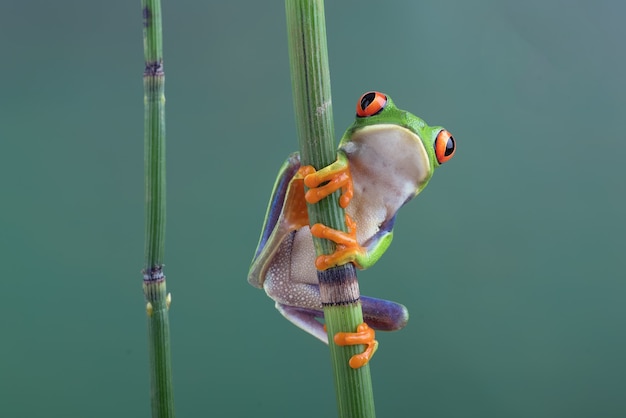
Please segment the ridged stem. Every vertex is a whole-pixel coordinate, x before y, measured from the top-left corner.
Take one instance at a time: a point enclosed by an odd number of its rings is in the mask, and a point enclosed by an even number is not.
[[[302,164],[311,165],[318,169],[335,162],[336,156],[324,10],[323,0],[286,0],[287,29],[294,104]],[[363,351],[362,345],[341,347],[333,344],[333,336],[338,332],[355,332],[358,325],[363,322],[356,272],[352,263],[318,273],[327,329],[340,417],[375,417],[372,386],[369,365],[353,370],[349,365],[349,359],[353,355]],[[346,231],[344,212],[338,205],[339,191],[316,204],[307,206],[311,224],[321,223],[335,229]],[[334,242],[315,238],[316,254],[328,254],[334,252]]]
[[[144,145],[146,225],[145,234],[145,253],[143,275],[143,287],[147,305],[151,395],[152,417],[157,418],[174,417],[174,408],[171,364],[169,318],[168,312],[171,299],[166,290],[166,281],[163,270],[165,235],[166,199],[165,176],[165,107],[162,37],[161,9],[160,0],[142,0],[144,51],[145,60],[144,83]]]

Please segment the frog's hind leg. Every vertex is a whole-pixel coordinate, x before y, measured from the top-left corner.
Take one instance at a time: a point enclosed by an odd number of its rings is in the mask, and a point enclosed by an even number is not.
[[[407,324],[409,315],[406,307],[395,302],[366,296],[361,296],[361,300],[363,313],[364,321],[373,328],[378,330],[389,331],[398,330],[402,328]]]
[[[327,344],[328,344],[327,334],[322,325],[316,318],[323,318],[324,316],[323,311],[320,311],[312,309],[295,307],[275,302],[276,309],[287,319],[295,325]]]

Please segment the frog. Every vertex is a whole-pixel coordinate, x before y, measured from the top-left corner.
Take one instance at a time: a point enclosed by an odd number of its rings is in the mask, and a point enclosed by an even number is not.
[[[368,91],[357,100],[355,121],[344,133],[338,145],[336,162],[317,171],[312,166],[302,166],[298,152],[290,154],[280,169],[272,191],[260,237],[248,274],[248,282],[253,286],[264,289],[267,295],[274,300],[276,309],[293,324],[328,345],[328,338],[323,321],[323,313],[317,271],[351,262],[359,269],[371,268],[390,246],[398,210],[424,190],[436,169],[454,156],[457,143],[449,131],[440,126],[429,126],[420,118],[407,111],[399,109],[388,95],[377,91]],[[408,310],[401,303],[360,295],[364,321],[354,333],[339,333],[334,336],[334,342],[339,345],[362,344],[367,348],[354,363],[350,360],[351,367],[358,368],[367,363],[377,348],[373,330],[391,331],[402,329],[408,322]],[[309,225],[307,203],[314,204],[331,195],[337,190],[341,191],[338,204],[345,209],[347,232],[338,231],[321,224]],[[313,236],[333,240],[337,248],[333,254],[316,256]]]

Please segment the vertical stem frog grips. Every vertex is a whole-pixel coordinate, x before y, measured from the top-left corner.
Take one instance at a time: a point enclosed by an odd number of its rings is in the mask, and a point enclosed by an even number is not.
[[[342,193],[339,199],[340,206],[345,209],[353,196],[353,185],[348,162],[341,153],[336,162],[317,171],[311,166],[302,166],[297,173],[304,178],[304,183],[309,189],[305,194],[305,200],[313,205],[341,188]],[[356,222],[346,213],[346,224],[348,232],[340,231],[319,223],[311,225],[311,234],[316,237],[331,240],[336,244],[335,251],[331,254],[318,256],[315,263],[317,270],[323,270],[351,262],[360,267],[357,261],[359,255],[365,254],[365,249],[358,244],[356,234],[357,230]],[[340,346],[355,345],[365,345],[366,349],[362,353],[352,356],[349,362],[350,368],[357,369],[367,364],[377,349],[378,343],[375,339],[375,331],[363,322],[357,326],[356,332],[338,332],[333,339],[334,343]]]

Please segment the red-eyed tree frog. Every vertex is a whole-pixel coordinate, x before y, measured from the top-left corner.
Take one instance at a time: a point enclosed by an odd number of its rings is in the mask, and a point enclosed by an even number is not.
[[[328,339],[322,323],[323,313],[316,269],[322,270],[348,261],[363,269],[373,266],[389,246],[393,236],[393,228],[398,209],[421,192],[426,186],[436,168],[452,158],[455,151],[455,140],[447,130],[439,126],[429,127],[422,119],[396,107],[390,97],[380,92],[368,92],[361,96],[356,105],[356,120],[345,132],[339,144],[336,162],[316,172],[312,167],[301,167],[298,153],[292,154],[282,166],[273,189],[260,239],[249,272],[248,280],[253,286],[264,289],[282,315],[297,326],[326,343]],[[364,322],[354,334],[364,336],[373,342],[373,332],[369,327],[380,330],[400,330],[408,320],[408,311],[402,304],[361,295]],[[315,203],[339,189],[343,190],[339,204],[346,209],[347,233],[334,230],[320,224],[309,227],[306,202]],[[337,242],[337,249],[334,254],[316,257],[312,235]],[[375,349],[375,346],[356,367],[365,364]],[[363,339],[351,344],[368,344]],[[335,343],[341,344],[335,335]]]

